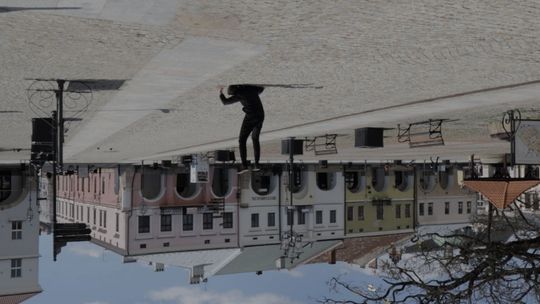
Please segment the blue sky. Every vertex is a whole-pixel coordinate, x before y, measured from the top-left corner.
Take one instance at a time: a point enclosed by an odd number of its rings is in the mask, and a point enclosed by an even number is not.
[[[366,274],[357,267],[341,263],[334,265],[322,264],[301,266],[292,271],[277,271],[265,272],[260,276],[248,273],[211,277],[206,284],[192,285],[188,283],[188,271],[181,268],[167,267],[164,272],[154,272],[151,267],[140,263],[123,264],[121,256],[88,242],[69,244],[63,248],[57,262],[52,262],[52,243],[51,236],[40,236],[40,266],[39,273],[40,283],[44,292],[25,303],[69,303],[78,304],[144,303],[151,304],[156,303],[207,304],[211,303],[224,304],[234,303],[247,304],[278,304],[313,303],[324,296],[332,296],[326,282],[333,276],[343,274],[347,280],[353,281],[362,286],[379,282],[377,278]]]

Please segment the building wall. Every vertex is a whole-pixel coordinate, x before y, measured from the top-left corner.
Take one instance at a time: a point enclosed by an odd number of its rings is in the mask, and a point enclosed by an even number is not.
[[[58,176],[57,185],[57,219],[58,223],[85,223],[92,230],[91,235],[93,239],[112,245],[121,249],[126,249],[126,234],[127,212],[122,210],[120,200],[121,195],[120,178],[118,168],[100,168],[89,172],[88,176],[82,177],[75,174],[71,175]]]
[[[224,196],[219,196],[214,193],[212,189],[212,184],[214,181],[214,174],[216,170],[216,166],[211,166],[209,173],[209,182],[197,184],[198,189],[195,194],[189,197],[182,197],[177,191],[177,182],[178,174],[185,174],[189,173],[189,168],[182,167],[165,169],[163,168],[153,169],[149,167],[141,168],[137,166],[134,178],[132,198],[134,207],[139,207],[144,204],[148,206],[188,206],[203,205],[211,202],[215,200],[223,200],[227,203],[237,203],[237,176],[235,168],[226,168],[229,181],[229,192]],[[152,197],[143,197],[142,193],[143,187],[160,188],[158,189],[143,189],[148,193],[157,193]],[[149,179],[142,179],[143,174],[153,176]],[[143,180],[148,182],[144,185]]]
[[[11,170],[14,177],[20,181],[16,183],[12,183],[12,193],[16,193],[18,197],[12,197],[8,204],[0,204],[0,295],[23,293],[40,292],[41,288],[38,282],[38,264],[39,253],[38,248],[39,226],[39,217],[37,212],[38,208],[35,193],[34,181],[25,175],[29,172],[23,172],[14,168],[1,168],[4,170]],[[21,259],[21,277],[11,278],[11,259]],[[12,221],[21,221],[21,235],[20,239],[12,239]]]
[[[118,168],[102,168],[89,172],[87,177],[80,177],[76,174],[70,175],[57,176],[57,196],[61,198],[68,199],[72,201],[84,202],[90,204],[101,206],[105,206],[117,208],[119,207],[119,184]]]
[[[279,175],[275,175],[270,172],[266,173],[260,173],[260,175],[266,175],[270,180],[270,186],[266,194],[257,193],[254,189],[256,183],[256,179],[261,177],[250,172],[241,175],[239,179],[240,192],[239,227],[240,246],[258,245],[267,244],[279,243],[279,224],[280,216],[279,203],[280,179]],[[252,227],[252,214],[258,214],[258,227]],[[269,213],[274,213],[274,225],[269,227],[268,218]]]
[[[145,209],[134,209],[133,214],[129,221],[129,254],[133,255],[163,252],[210,249],[221,248],[232,248],[238,246],[238,232],[237,205],[230,204],[226,204],[224,211],[232,213],[233,223],[232,228],[222,228],[223,218],[217,217],[212,219],[212,229],[203,229],[203,213],[211,211],[196,207],[182,208],[169,208],[149,207]],[[161,232],[161,214],[170,214],[172,222],[171,231]],[[183,228],[183,214],[189,214],[193,215],[193,226],[192,231],[185,231]],[[148,232],[140,232],[139,227],[139,222],[143,216],[148,216],[150,223]]]
[[[450,166],[445,169],[444,173],[424,175],[420,172],[417,176],[417,198],[418,202],[417,213],[419,225],[434,224],[443,224],[466,223],[471,221],[476,213],[477,205],[476,193],[460,186],[458,179],[460,175],[458,168]],[[430,203],[433,207],[430,215],[429,209]],[[460,201],[462,206],[461,214],[459,211]],[[448,213],[446,213],[446,203],[448,203]],[[424,179],[424,184],[424,188],[420,179]],[[423,207],[423,213],[421,212]]]
[[[293,214],[293,230],[298,233],[304,234],[304,237],[310,240],[318,240],[335,239],[343,237],[344,231],[343,211],[345,194],[344,193],[344,177],[342,171],[342,167],[337,165],[330,165],[326,168],[322,168],[318,165],[304,165],[302,174],[303,182],[300,190],[293,194],[292,205],[290,199],[290,193],[288,190],[288,174],[284,171],[281,185],[282,209],[281,215],[282,231],[290,230],[287,220],[288,209],[292,210]],[[329,186],[327,190],[321,188],[317,183],[317,173],[325,173],[329,174],[330,178]],[[322,223],[316,223],[317,211],[322,211]],[[299,221],[299,213],[305,213],[305,223],[300,225]],[[335,221],[331,223],[330,218],[331,212],[335,212]]]
[[[58,223],[85,223],[92,230],[91,237],[96,240],[109,244],[124,250],[126,249],[126,229],[128,213],[117,208],[113,208],[106,205],[98,205],[90,203],[62,198],[58,198],[57,203],[57,219]]]
[[[355,172],[364,177],[359,179],[358,187],[354,189],[350,189],[346,186],[345,193],[346,200],[345,209],[345,230],[347,235],[354,235],[370,233],[399,233],[409,229],[413,229],[414,199],[414,173],[411,169],[402,167],[388,168],[385,173],[383,167],[367,166],[369,167],[350,171]],[[395,185],[396,181],[396,172],[405,172],[406,187],[400,189]],[[382,208],[382,219],[377,218],[378,208]],[[373,180],[378,178],[378,187],[373,187]],[[363,220],[360,216],[359,209],[363,207]],[[377,174],[373,170],[379,170]],[[385,181],[382,187],[381,181]],[[399,214],[395,209],[399,208]],[[408,207],[409,213],[405,212]],[[352,214],[348,215],[351,211],[352,209]],[[379,173],[379,177],[375,176]]]

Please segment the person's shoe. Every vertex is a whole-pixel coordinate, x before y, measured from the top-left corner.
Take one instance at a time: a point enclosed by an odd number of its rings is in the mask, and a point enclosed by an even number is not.
[[[261,170],[260,166],[257,164],[255,164],[252,169],[253,172],[257,172]]]
[[[237,173],[239,174],[243,174],[249,171],[248,167],[246,166],[243,166],[239,167],[239,168]]]

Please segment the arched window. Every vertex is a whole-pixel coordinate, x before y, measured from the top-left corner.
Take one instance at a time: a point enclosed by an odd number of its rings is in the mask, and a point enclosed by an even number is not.
[[[223,168],[215,167],[213,171],[212,190],[214,194],[218,197],[224,197],[230,190],[230,186],[231,180],[230,182],[229,172],[228,168]]]
[[[294,166],[293,170],[292,183],[292,191],[293,193],[297,193],[302,190],[305,182],[305,175],[304,177],[305,172],[301,166]]]
[[[372,169],[372,186],[374,190],[379,192],[384,190],[385,186],[385,175],[384,168],[380,167],[377,167]]]
[[[335,185],[335,180],[336,180],[335,176],[335,172],[317,172],[316,177],[316,181],[317,185],[320,190],[327,191],[333,189]]]
[[[190,174],[188,173],[179,173],[177,175],[176,190],[179,196],[186,198],[187,198],[191,197],[195,195],[197,191],[197,184],[193,183],[190,182]]]
[[[0,202],[1,202],[7,199],[11,194],[11,172],[9,171],[0,171]]]
[[[141,191],[145,199],[156,199],[161,191],[161,170],[148,169],[144,168],[146,169],[142,172],[141,185]]]
[[[450,168],[445,168],[447,169],[443,171],[439,171],[439,177],[438,175],[439,183],[439,184],[442,189],[446,189],[450,186],[451,186],[452,177],[452,173]]]
[[[408,175],[403,171],[395,171],[394,174],[394,187],[401,191],[405,191],[408,187]]]
[[[253,191],[259,195],[267,195],[272,192],[274,188],[273,177],[272,173],[268,172],[258,171],[260,172],[253,172],[251,175],[251,186]]]

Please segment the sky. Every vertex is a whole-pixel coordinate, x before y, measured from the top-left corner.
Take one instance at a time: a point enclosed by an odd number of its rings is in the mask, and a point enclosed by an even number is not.
[[[247,304],[283,304],[314,303],[325,296],[332,297],[343,296],[332,292],[326,282],[333,276],[341,275],[343,278],[367,289],[368,284],[378,284],[381,280],[357,266],[341,263],[334,265],[325,264],[305,265],[290,271],[268,271],[259,276],[254,273],[245,273],[210,277],[208,282],[190,286],[188,270],[176,267],[166,267],[164,272],[154,272],[152,266],[141,263],[131,263],[123,264],[121,256],[89,242],[72,243],[63,248],[55,263],[52,259],[52,236],[40,236],[40,258],[39,281],[44,291],[25,303],[111,304],[116,303],[153,304],[157,303],[170,304],[230,304],[234,303]]]

